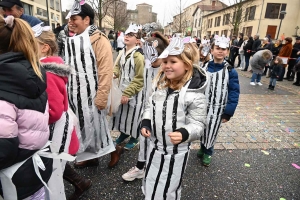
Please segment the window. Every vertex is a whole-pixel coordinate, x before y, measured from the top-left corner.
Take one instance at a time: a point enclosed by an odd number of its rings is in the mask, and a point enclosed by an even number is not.
[[[27,4],[23,2],[22,1],[23,4],[24,14],[31,15],[32,15],[32,5]]]
[[[59,22],[60,20],[59,21],[60,17],[58,14],[56,17],[56,22]]]
[[[54,0],[50,0],[50,8],[53,8],[54,10]]]
[[[197,24],[197,19],[195,19],[194,27],[196,28]]]
[[[215,31],[214,34],[215,35],[219,35],[219,31]]]
[[[198,27],[200,27],[201,23],[201,18],[199,18],[198,23]]]
[[[222,30],[221,33],[221,35],[225,35],[223,36],[227,37],[228,31],[229,30]]]
[[[54,13],[51,12],[51,19],[54,20]]]
[[[246,35],[250,37],[252,35],[252,31],[253,27],[251,26],[247,27],[244,27],[243,30],[243,34]]]
[[[49,16],[47,15],[47,11],[38,7],[37,8],[37,15],[45,17]]]
[[[56,1],[56,10],[59,11],[60,11],[60,6],[59,1]]]
[[[286,4],[274,3],[267,3],[266,13],[265,14],[265,18],[276,19],[282,19],[284,15],[280,14],[280,11],[286,10]]]
[[[221,16],[217,17],[215,19],[215,25],[213,26],[217,27],[220,26]]]
[[[226,14],[224,14],[223,17],[223,25],[228,25],[229,23],[230,17],[230,13]]]
[[[252,6],[248,8],[247,7],[245,17],[245,21],[251,20],[255,20],[254,19],[256,8],[256,6]]]
[[[209,19],[208,22],[207,28],[211,28],[212,26],[213,19]]]

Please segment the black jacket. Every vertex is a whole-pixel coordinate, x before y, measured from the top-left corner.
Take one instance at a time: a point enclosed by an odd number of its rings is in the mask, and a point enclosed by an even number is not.
[[[273,61],[270,67],[268,67],[272,70],[271,71],[270,77],[273,78],[278,78],[280,75],[283,69],[283,66],[282,65],[274,64]]]
[[[298,58],[297,52],[299,52],[300,50],[300,44],[299,43],[295,43],[293,46],[292,55],[291,53],[291,58]]]
[[[277,56],[279,53],[282,47],[282,44],[281,44],[278,46],[276,48],[274,43],[272,50],[272,54],[275,56]]]
[[[14,105],[18,109],[24,110],[24,114],[27,111],[35,111],[44,113],[47,105],[46,82],[46,72],[42,69],[43,80],[40,79],[35,73],[30,63],[27,61],[22,53],[9,52],[0,55],[0,100],[8,102]],[[19,168],[13,176],[12,180],[17,189],[18,199],[23,199],[32,195],[44,186],[34,171],[32,159],[31,157]],[[32,156],[37,150],[32,150],[21,148],[19,146],[19,136],[17,135],[13,137],[0,138],[0,170],[7,168]],[[52,159],[45,158],[41,157],[47,170],[43,171],[40,168],[40,173],[44,181],[47,183],[52,173]],[[0,192],[2,195],[2,188],[0,183]],[[22,130],[20,126],[18,130]],[[23,137],[25,137],[23,132]]]
[[[246,45],[243,47],[245,56],[251,56],[252,52],[251,53],[253,44],[253,39],[249,39]]]
[[[257,40],[254,40],[252,47],[252,51],[254,51],[253,54],[255,53],[261,44],[261,40],[259,39],[255,39]]]

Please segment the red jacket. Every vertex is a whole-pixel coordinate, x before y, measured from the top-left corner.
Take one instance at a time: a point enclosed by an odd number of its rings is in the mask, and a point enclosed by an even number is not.
[[[49,124],[53,124],[61,118],[62,114],[68,110],[68,97],[67,92],[66,85],[68,81],[68,77],[71,72],[71,67],[64,64],[64,62],[61,57],[57,57],[51,56],[53,57],[47,57],[41,60],[41,61],[46,68],[47,80],[47,87],[46,91],[48,95],[49,111]],[[71,140],[69,148],[69,154],[76,154],[79,148],[79,141],[74,127],[74,129],[72,133]]]

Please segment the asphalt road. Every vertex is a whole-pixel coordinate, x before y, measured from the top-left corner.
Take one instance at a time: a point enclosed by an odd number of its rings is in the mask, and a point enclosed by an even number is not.
[[[261,150],[256,149],[254,150],[217,150],[214,156],[210,167],[203,167],[200,160],[196,156],[196,150],[192,150],[189,159],[185,175],[183,181],[182,200],[207,199],[219,199],[238,200],[242,199],[249,200],[278,200],[281,198],[288,200],[300,200],[300,170],[292,166],[292,163],[300,163],[300,153],[299,149],[268,150],[269,155],[264,154]],[[125,153],[117,166],[113,169],[107,169],[107,163],[110,157],[106,156],[101,158],[99,167],[92,167],[76,171],[93,181],[93,185],[88,192],[82,196],[81,200],[116,200],[143,199],[141,188],[142,181],[138,180],[128,183],[122,180],[121,175],[134,165],[136,161],[138,152],[136,149]],[[73,187],[66,182],[66,187],[67,197],[73,191]],[[250,167],[245,166],[246,162]]]

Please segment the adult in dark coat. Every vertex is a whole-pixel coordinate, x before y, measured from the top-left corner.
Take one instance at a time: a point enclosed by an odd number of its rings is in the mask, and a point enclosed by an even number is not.
[[[290,58],[291,56],[291,58],[288,63],[288,69],[287,74],[285,79],[287,79],[289,81],[293,81],[294,79],[295,74],[293,70],[294,67],[296,63],[296,60],[298,57],[297,53],[300,51],[300,37],[297,37],[296,40],[295,44],[293,46],[292,52]]]
[[[259,38],[259,36],[257,33],[254,37],[254,41],[252,47],[252,55],[254,55],[261,44],[261,42]]]
[[[300,59],[296,60],[298,61],[294,68],[294,70],[296,74],[296,80],[293,84],[293,85],[300,86]],[[299,55],[300,57],[300,52]]]
[[[277,56],[279,53],[283,45],[282,44],[282,40],[278,39],[274,44],[272,50],[272,54],[275,56]]]
[[[249,37],[247,44],[243,47],[244,51],[245,59],[245,68],[241,71],[246,71],[248,70],[249,62],[250,58],[252,54],[252,48],[254,41],[253,42],[253,37]]]

